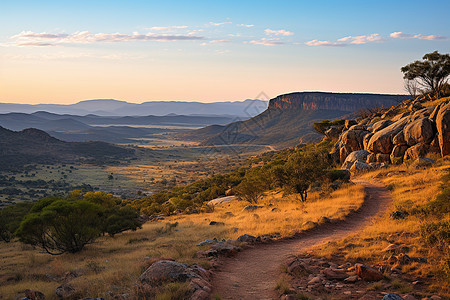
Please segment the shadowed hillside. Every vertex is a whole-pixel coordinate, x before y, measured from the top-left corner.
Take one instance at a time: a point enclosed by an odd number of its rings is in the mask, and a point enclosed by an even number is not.
[[[67,142],[56,139],[45,132],[34,128],[25,129],[19,132],[13,131],[0,127],[0,163],[2,170],[6,170],[20,168],[26,164],[66,162],[83,161],[97,163],[111,162],[115,160],[129,158],[134,155],[134,150],[124,148],[103,142]]]

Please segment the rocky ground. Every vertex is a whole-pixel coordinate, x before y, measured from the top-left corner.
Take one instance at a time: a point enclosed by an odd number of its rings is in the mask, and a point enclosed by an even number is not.
[[[385,249],[388,259],[382,263],[372,266],[357,263],[341,261],[337,259],[331,260],[307,254],[296,256],[288,260],[285,265],[285,270],[289,277],[289,286],[282,291],[281,299],[287,300],[294,299],[362,299],[366,300],[377,299],[402,299],[406,300],[423,299],[445,299],[437,295],[430,295],[424,292],[427,283],[419,278],[411,278],[406,274],[402,274],[398,266],[415,262],[425,262],[426,258],[416,257],[409,257],[401,251],[407,246],[392,244]],[[397,298],[391,294],[397,294]]]

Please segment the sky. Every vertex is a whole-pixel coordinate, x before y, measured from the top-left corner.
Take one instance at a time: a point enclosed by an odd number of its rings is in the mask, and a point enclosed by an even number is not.
[[[437,51],[448,54],[450,47],[450,1],[381,0],[375,1],[325,1],[280,0],[276,1],[206,1],[132,1],[98,0],[82,1],[41,1],[2,0],[0,4],[0,102],[17,103],[54,103],[67,104],[89,99],[116,99],[139,103],[154,100],[173,100],[209,102],[272,98],[280,94],[297,91],[318,91],[384,93],[404,93],[401,67],[422,57],[426,53]]]

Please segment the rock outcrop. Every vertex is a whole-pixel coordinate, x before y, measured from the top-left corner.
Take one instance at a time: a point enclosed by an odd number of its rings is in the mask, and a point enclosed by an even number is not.
[[[389,109],[382,115],[378,113],[363,119],[351,120],[346,120],[344,128],[330,154],[335,161],[342,164],[342,168],[356,172],[381,166],[388,163],[397,164],[407,160],[420,160],[430,152],[439,153],[443,156],[450,155],[450,100],[448,99],[442,103],[435,106],[423,107],[420,101],[416,103],[410,100],[402,103]],[[407,108],[410,112],[404,112]]]

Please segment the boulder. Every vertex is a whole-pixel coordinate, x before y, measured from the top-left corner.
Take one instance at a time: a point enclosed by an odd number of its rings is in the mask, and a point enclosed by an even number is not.
[[[348,277],[347,273],[343,270],[335,269],[331,268],[327,268],[323,270],[323,273],[326,278],[330,280],[343,280],[347,278],[349,278]]]
[[[355,273],[362,279],[366,281],[379,281],[379,280],[383,279],[383,275],[378,271],[371,267],[363,264],[355,264],[354,269]]]
[[[370,139],[367,146],[367,150],[373,153],[383,153],[390,154],[394,146],[393,145],[392,140],[395,135],[398,134],[409,121],[408,117],[405,117],[383,129],[376,132],[374,134]]]
[[[353,165],[356,161],[365,162],[367,159],[367,157],[370,153],[368,151],[364,150],[357,150],[359,151],[354,151],[349,154],[346,158],[341,168],[349,170]]]
[[[371,166],[368,164],[363,162],[357,161],[351,166],[350,171],[353,173],[359,172],[371,169]]]
[[[413,159],[414,160],[422,156],[425,156],[428,152],[429,147],[427,144],[421,143],[419,144],[417,144],[407,149],[404,155],[403,160]]]
[[[392,141],[394,145],[405,145],[407,144],[405,139],[404,132],[403,130],[394,136]]]
[[[385,296],[381,299],[384,300],[402,300],[404,299],[400,296],[396,294],[391,293],[384,295]]]
[[[432,113],[435,108],[435,106],[429,106],[431,107],[426,107],[417,111],[412,115],[412,119],[415,120],[423,118],[425,118],[429,117],[431,113]]]
[[[223,222],[212,221],[208,224],[212,226],[217,226],[215,225],[219,226],[223,226],[226,224]]]
[[[424,157],[419,157],[410,165],[414,168],[423,168],[431,166],[434,164],[434,161],[431,159]]]
[[[344,282],[347,283],[354,283],[358,281],[358,277],[357,275],[353,275],[351,276],[350,276],[344,279]]]
[[[407,145],[411,146],[420,143],[430,143],[434,137],[433,125],[431,121],[427,118],[422,118],[414,121],[405,126],[404,130],[404,135]]]
[[[365,125],[359,124],[355,124],[357,125],[353,125],[347,130],[367,130],[367,126]]]
[[[376,162],[383,163],[383,162],[390,163],[390,155],[388,154],[387,154],[380,153],[376,154]]]
[[[381,121],[375,122],[371,128],[371,132],[375,132],[385,128],[394,123],[390,120],[383,120]]]
[[[405,153],[408,148],[408,146],[404,145],[395,145],[390,155],[390,157],[391,163],[395,164],[400,163],[404,160],[403,159]]]
[[[344,128],[348,130],[352,125],[356,125],[357,124],[356,120],[345,120],[344,126],[346,127]]]
[[[341,134],[343,130],[344,126],[332,126],[327,130],[325,132],[326,137],[330,139],[334,139],[337,140]]]
[[[364,149],[363,140],[365,136],[365,135],[369,134],[369,132],[365,130],[348,130],[342,134],[342,142],[347,151],[351,152]]]
[[[227,196],[225,197],[221,197],[213,199],[208,202],[208,205],[219,205],[223,204],[228,203],[236,199],[236,197],[234,196]]]
[[[366,150],[368,149],[368,144],[370,139],[373,135],[373,133],[368,133],[370,134],[365,135],[363,139],[363,149]]]
[[[395,122],[405,117],[410,115],[410,113],[409,112],[405,112],[405,113],[398,114],[391,119],[392,122]]]
[[[439,144],[441,151],[442,158],[443,157],[450,154],[450,102],[442,106],[437,114],[436,121],[436,125],[438,133],[439,140]]]
[[[438,153],[440,154],[439,137],[437,132],[435,135],[435,136],[431,142],[430,145],[428,152],[431,153]]]
[[[340,163],[343,163],[348,155],[349,153],[345,147],[346,146],[342,146],[339,151],[340,151],[339,154],[340,160],[339,158]]]
[[[151,265],[139,278],[139,282],[143,284],[147,284],[153,286],[159,285],[166,282],[184,282],[191,278],[195,276],[188,266],[184,264],[172,261],[165,260],[161,260]]]

